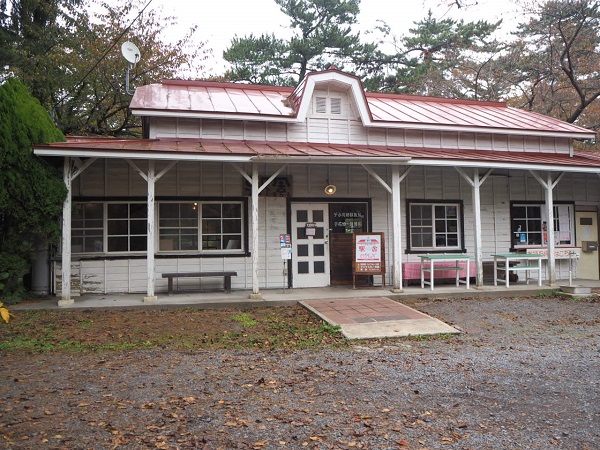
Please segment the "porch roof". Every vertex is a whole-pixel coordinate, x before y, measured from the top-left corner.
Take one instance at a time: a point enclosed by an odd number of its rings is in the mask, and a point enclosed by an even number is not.
[[[335,69],[325,71],[309,73],[296,88],[219,82],[179,80],[164,80],[160,83],[138,87],[130,105],[134,114],[142,116],[187,117],[286,122],[303,121],[314,90],[317,86],[331,84],[337,89],[351,91],[364,126],[415,129],[453,130],[495,133],[564,136],[577,139],[590,139],[596,137],[592,131],[551,117],[511,107],[505,103],[365,92],[359,78]]]
[[[228,162],[328,163],[347,164],[351,163],[421,165],[503,168],[585,172],[600,173],[600,152],[587,152],[575,151],[573,155],[548,153],[493,151],[466,149],[455,149],[423,148],[399,146],[288,142],[164,138],[158,139],[136,139],[71,138],[66,142],[35,145],[34,153],[40,156],[56,156],[168,160],[206,160]]]

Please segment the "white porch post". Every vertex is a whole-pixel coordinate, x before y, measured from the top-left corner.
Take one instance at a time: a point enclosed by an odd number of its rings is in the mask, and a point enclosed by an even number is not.
[[[483,287],[483,267],[482,244],[481,219],[480,183],[479,173],[479,169],[475,168],[474,173],[472,193],[473,210],[474,220],[474,245],[476,269],[476,287],[479,288]]]
[[[393,287],[392,292],[402,292],[402,286],[403,282],[402,275],[402,246],[401,223],[401,189],[400,166],[393,166],[392,171],[392,213],[393,235],[393,277],[392,281]]]
[[[375,179],[376,179],[387,192],[392,195],[392,225],[393,229],[392,244],[393,266],[392,292],[402,292],[402,247],[401,224],[402,209],[401,206],[401,194],[400,185],[403,180],[407,177],[413,167],[411,165],[400,175],[400,166],[396,165],[392,166],[392,185],[391,187],[369,166],[362,164],[362,167]]]
[[[155,184],[156,180],[155,167],[155,161],[151,159],[148,163],[147,184],[147,294],[144,298],[144,303],[152,303],[157,301],[157,298],[155,294],[155,261],[154,257],[155,247]]]
[[[476,268],[476,288],[483,288],[483,266],[482,243],[481,210],[481,205],[480,188],[487,178],[492,173],[492,169],[489,169],[483,177],[480,177],[478,168],[474,169],[473,179],[462,169],[457,167],[456,169],[463,178],[471,185],[472,191],[472,201],[474,228],[474,248]]]
[[[258,168],[256,164],[252,164],[252,175],[251,179],[252,191],[252,293],[249,298],[259,300],[263,298],[259,291],[259,277],[258,273],[259,267],[259,251],[258,253],[259,240],[258,236],[259,230],[259,216],[258,218],[259,207],[258,203],[259,199],[259,185]]]
[[[67,189],[67,196],[63,203],[62,226],[62,254],[61,265],[62,281],[61,298],[58,302],[58,306],[67,306],[75,303],[71,296],[71,224],[72,202],[72,189],[73,169],[72,162],[70,157],[65,157],[64,162],[63,175],[63,179]]]
[[[547,241],[548,257],[547,264],[549,284],[552,286],[556,284],[555,244],[554,235],[555,230],[554,225],[553,191],[553,186],[551,174],[548,172],[545,188],[545,195],[547,214]]]
[[[157,301],[157,297],[155,294],[155,284],[156,280],[155,271],[155,260],[154,255],[156,246],[155,229],[155,183],[175,165],[178,161],[172,161],[157,174],[155,168],[155,160],[148,160],[148,173],[146,174],[131,160],[126,160],[131,167],[147,182],[147,293],[143,300],[146,303],[153,303]]]
[[[252,174],[250,177],[237,163],[232,165],[248,183],[250,183],[252,190],[251,196],[252,200],[252,211],[251,215],[252,225],[252,292],[249,298],[259,300],[263,298],[259,291],[259,285],[258,268],[259,262],[258,247],[259,243],[258,236],[258,214],[259,210],[258,207],[259,195],[284,169],[287,166],[284,164],[261,185],[259,186],[258,167],[255,163],[251,165]]]
[[[543,187],[545,190],[545,197],[547,221],[546,223],[547,239],[547,245],[548,257],[547,262],[548,282],[552,287],[556,284],[555,244],[554,239],[555,230],[554,225],[554,215],[553,194],[553,190],[556,186],[564,174],[565,173],[560,173],[554,181],[552,178],[552,172],[547,172],[546,181],[539,175],[535,172],[529,171]]]

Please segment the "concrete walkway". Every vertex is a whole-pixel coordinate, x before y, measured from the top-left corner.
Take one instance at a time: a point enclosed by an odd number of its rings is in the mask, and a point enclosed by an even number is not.
[[[362,339],[396,337],[402,337],[420,335],[449,334],[458,334],[458,330],[436,319],[400,303],[385,297],[364,297],[351,299],[326,299],[301,301],[299,303],[332,325],[339,325],[344,336],[349,339]]]

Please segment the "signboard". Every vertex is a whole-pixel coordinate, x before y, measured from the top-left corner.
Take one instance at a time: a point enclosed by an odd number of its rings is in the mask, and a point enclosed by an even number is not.
[[[384,233],[362,233],[353,235],[354,256],[353,259],[353,288],[355,285],[355,277],[358,275],[385,275],[385,250]],[[385,278],[382,285],[385,286]]]
[[[292,252],[291,239],[289,234],[280,234],[279,236],[281,252],[281,256],[284,261],[286,260],[290,260],[291,258]]]
[[[561,247],[559,248],[555,248],[554,254],[556,259],[568,259],[572,256],[575,258],[579,258],[581,254],[581,247]],[[548,255],[548,248],[529,248],[525,250],[527,254],[533,254],[540,255],[547,259]]]

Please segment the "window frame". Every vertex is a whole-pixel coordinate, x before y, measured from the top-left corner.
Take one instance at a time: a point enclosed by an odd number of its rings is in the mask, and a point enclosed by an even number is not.
[[[546,205],[545,201],[521,201],[515,200],[510,202],[510,251],[531,248],[547,248],[547,240],[545,243],[543,224],[547,222],[546,211]],[[515,208],[523,207],[527,208],[536,207],[540,207],[539,230],[534,230],[530,232],[529,229],[522,228],[522,232],[526,234],[540,233],[540,244],[521,244],[517,243],[517,222],[523,222],[522,218],[515,217]],[[567,201],[558,201],[553,203],[555,233],[560,233],[560,220],[558,207],[567,207],[569,212],[569,223],[570,243],[555,243],[555,247],[572,247],[576,245],[575,203]],[[528,222],[535,220],[527,218]],[[529,241],[527,236],[525,240]]]
[[[248,199],[244,197],[225,198],[217,197],[198,198],[194,197],[157,197],[156,202],[154,230],[156,235],[154,254],[158,257],[168,257],[172,256],[185,257],[204,256],[202,257],[243,256],[249,256],[248,244]],[[208,203],[217,204],[238,204],[240,208],[240,233],[220,233],[225,235],[239,234],[241,242],[238,248],[232,249],[204,250],[200,249],[202,240],[200,217],[196,228],[198,239],[198,250],[160,250],[160,204],[165,203],[189,203],[194,201],[199,205]],[[143,236],[139,234],[130,234],[131,228],[130,221],[140,219],[130,217],[131,204],[142,205],[147,216],[147,201],[146,197],[116,198],[82,197],[74,197],[71,216],[71,242],[72,254],[80,259],[131,258],[142,258],[147,256],[147,250],[130,250],[108,251],[109,228],[108,205],[115,204],[128,204],[128,219],[119,219],[128,221],[128,248],[130,248],[131,236]],[[101,220],[96,217],[95,221],[102,220],[102,229],[97,226],[85,228],[85,218],[75,218],[73,214],[76,208],[83,207],[88,204],[101,204],[102,216]],[[101,234],[102,249],[97,251],[84,251],[85,247],[86,230],[90,230],[95,233],[92,237],[96,237],[98,241]],[[73,251],[75,238],[81,240],[81,251]],[[73,227],[74,221],[81,221],[81,227]],[[149,218],[145,217],[146,225],[146,229]],[[147,243],[147,231],[144,235]],[[78,230],[77,236],[73,231]]]
[[[196,199],[191,200],[173,199],[169,200],[158,200],[156,228],[158,238],[156,252],[159,254],[188,254],[211,255],[242,255],[247,254],[248,243],[247,220],[247,201],[240,199]],[[197,207],[197,248],[186,250],[161,250],[160,245],[162,228],[160,224],[161,220],[160,213],[161,205],[166,204],[188,204],[195,203]],[[221,212],[223,205],[239,205],[240,209],[240,218],[229,218],[221,216],[220,218],[205,218],[202,213],[204,205],[212,205],[221,205]],[[222,236],[222,243],[225,236],[231,236],[235,235],[240,237],[240,243],[238,248],[202,249],[204,235],[217,236]],[[240,233],[228,233],[222,229],[219,233],[203,233],[203,224],[205,220],[218,221],[222,223],[226,220],[240,220]],[[184,229],[191,229],[191,227],[184,227]],[[166,228],[175,228],[173,227],[163,227]]]
[[[464,204],[462,200],[444,200],[406,199],[406,215],[407,247],[405,252],[408,254],[431,253],[463,253],[466,251],[464,235]],[[459,242],[457,246],[445,247],[440,247],[436,246],[436,242],[435,219],[436,221],[435,210],[436,206],[453,206],[457,207],[457,229],[456,233]],[[413,245],[412,220],[412,211],[411,206],[424,205],[431,206],[432,210],[431,238],[433,246],[429,247],[417,247]]]
[[[96,256],[103,255],[142,254],[146,254],[148,250],[130,250],[132,243],[132,238],[144,236],[144,245],[147,241],[147,202],[136,199],[111,200],[99,199],[75,199],[74,197],[71,215],[71,242],[72,254],[79,255],[92,255]],[[102,218],[94,220],[101,220],[102,224],[101,228],[96,226],[88,228],[72,226],[75,221],[80,220],[74,217],[75,208],[83,207],[85,211],[85,205],[92,204],[101,205],[102,211]],[[80,238],[80,236],[75,236],[73,231],[81,231],[85,240],[86,230],[93,230],[101,235],[102,246],[102,250],[86,251],[77,251],[73,250],[74,244],[74,240]],[[108,211],[110,205],[127,205],[127,217],[119,218],[109,218]],[[109,251],[109,240],[117,238],[127,238],[127,250],[115,250]],[[128,234],[109,233],[109,225],[114,225],[119,222],[126,223]],[[145,220],[145,233],[131,234],[132,222]],[[144,217],[131,217],[131,205],[142,205],[145,212]]]

